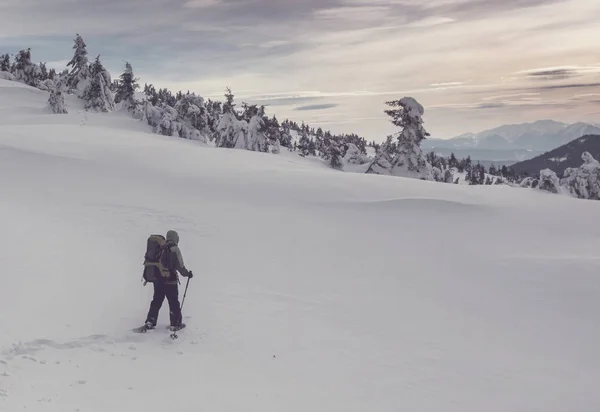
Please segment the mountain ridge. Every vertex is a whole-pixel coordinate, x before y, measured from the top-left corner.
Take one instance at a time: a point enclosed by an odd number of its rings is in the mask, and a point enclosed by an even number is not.
[[[546,119],[533,122],[509,124],[500,126],[475,133],[467,133],[448,139],[428,139],[424,145],[428,149],[442,148],[449,149],[509,150],[518,150],[545,151],[553,149],[585,135],[594,134],[600,134],[600,126],[594,123],[584,122],[567,123]]]
[[[553,171],[558,175],[562,175],[567,168],[578,168],[581,164],[581,158],[583,153],[588,152],[596,159],[600,158],[600,133],[593,135],[585,135],[543,154],[527,160],[513,164],[511,167],[518,174],[530,176],[537,176],[544,169],[549,169]]]

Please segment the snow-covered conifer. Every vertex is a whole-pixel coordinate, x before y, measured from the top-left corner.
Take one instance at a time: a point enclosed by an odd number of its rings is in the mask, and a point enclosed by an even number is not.
[[[583,164],[578,168],[567,168],[564,173],[563,178],[560,182],[561,185],[568,189],[573,196],[583,199],[587,199],[600,200],[600,163],[587,151],[582,154]]]
[[[2,54],[4,55],[0,55],[0,71],[10,72],[11,63],[9,54]]]
[[[325,158],[330,166],[335,169],[341,170],[343,167],[343,160],[341,142],[336,138],[332,138],[327,142],[327,146],[324,148],[325,152]]]
[[[246,136],[247,128],[247,123],[239,120],[236,115],[235,110],[234,96],[228,87],[225,95],[226,101],[222,106],[223,114],[217,126],[216,135],[216,147],[233,148],[247,148]]]
[[[86,46],[85,42],[79,34],[77,34],[74,40],[74,44],[73,48],[75,51],[72,59],[67,63],[67,67],[71,67],[71,69],[68,73],[67,80],[67,87],[74,90],[79,97],[83,97],[84,94],[89,85],[87,81],[91,76]]]
[[[37,86],[38,82],[39,71],[39,67],[32,63],[31,58],[31,53],[29,48],[25,50],[20,50],[15,58],[14,73],[15,78],[31,86]]]
[[[369,158],[361,153],[360,149],[353,143],[349,143],[346,152],[344,156],[344,161],[348,164],[354,164],[359,165],[364,164],[369,162]]]
[[[247,149],[252,151],[267,152],[269,146],[266,134],[266,126],[263,119],[264,115],[264,106],[259,107],[253,106],[249,111],[251,117],[248,126],[248,136],[247,141],[248,145]]]
[[[181,123],[180,132],[180,137],[188,139],[197,140],[207,144],[210,133],[208,125],[207,113],[204,100],[202,97],[192,93],[182,95],[173,108],[177,111],[177,121]]]
[[[560,181],[558,177],[555,172],[549,169],[545,169],[540,171],[540,176],[538,185],[538,189],[548,191],[552,193],[559,193],[560,189]]]
[[[114,108],[114,99],[111,89],[110,91],[111,78],[110,74],[101,63],[98,55],[90,70],[90,80],[89,85],[85,90],[83,96],[85,103],[84,108],[104,112],[112,111]]]
[[[308,135],[308,131],[303,125],[300,138],[298,142],[298,150],[300,151],[299,155],[304,157],[310,154],[311,149],[310,146],[310,140]]]
[[[66,108],[63,94],[61,84],[57,84],[48,78],[47,82],[50,92],[50,96],[48,100],[48,104],[52,112],[56,114],[67,114],[68,112]]]
[[[443,181],[446,183],[453,183],[453,175],[451,170],[450,169],[446,169],[444,173],[444,177]]]
[[[137,105],[135,99],[135,92],[139,87],[137,80],[134,76],[132,67],[130,63],[126,61],[125,70],[121,75],[117,86],[114,100],[115,104],[124,103],[126,109],[130,111],[134,111]]]
[[[390,175],[392,168],[392,163],[394,159],[395,155],[394,150],[394,145],[392,141],[393,136],[389,135],[387,138],[385,143],[381,145],[374,158],[367,170],[366,173],[373,174]]]
[[[411,97],[405,97],[399,100],[386,102],[386,104],[394,108],[384,112],[392,118],[391,122],[402,129],[397,135],[397,148],[396,155],[392,161],[392,165],[391,174],[398,176],[407,176],[419,178],[427,180],[433,180],[433,173],[432,166],[427,160],[420,147],[421,141],[430,135],[424,130],[422,117],[424,113],[424,107]]]

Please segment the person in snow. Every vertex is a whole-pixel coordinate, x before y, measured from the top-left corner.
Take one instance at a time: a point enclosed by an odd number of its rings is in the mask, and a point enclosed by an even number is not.
[[[177,272],[185,277],[192,278],[193,276],[192,272],[186,269],[179,246],[179,236],[177,232],[173,230],[169,230],[166,235],[166,246],[169,253],[169,257],[171,264],[170,276],[167,279],[154,282],[154,293],[147,316],[145,324],[146,328],[155,328],[160,310],[166,296],[168,301],[170,312],[170,321],[171,327],[178,329],[183,327],[181,309],[179,299],[179,290],[178,288],[179,280]]]

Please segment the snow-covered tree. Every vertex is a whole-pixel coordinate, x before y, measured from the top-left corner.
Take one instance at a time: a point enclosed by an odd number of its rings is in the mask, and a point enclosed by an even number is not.
[[[86,46],[85,42],[79,34],[77,34],[74,40],[74,44],[73,48],[75,51],[72,59],[67,64],[67,68],[71,67],[67,77],[67,87],[74,90],[79,97],[82,97],[89,85],[86,80],[91,76]]]
[[[385,103],[395,109],[385,110],[385,113],[392,117],[392,123],[402,129],[398,135],[397,151],[396,156],[393,160],[391,174],[399,176],[409,176],[429,180],[433,179],[432,167],[425,157],[420,147],[421,142],[429,135],[424,129],[422,117],[424,113],[424,107],[411,97],[405,97],[399,100],[387,102]]]
[[[303,126],[301,132],[301,136],[298,142],[298,150],[300,151],[299,155],[303,157],[304,157],[310,154],[311,150],[310,144],[311,146],[310,140],[308,134],[308,129]]]
[[[281,138],[281,129],[278,120],[274,115],[272,119],[270,119],[264,115],[263,120],[266,125],[265,135],[266,135],[268,143],[268,151],[274,154],[280,154]]]
[[[85,103],[84,108],[104,112],[112,111],[114,108],[114,99],[111,89],[110,91],[111,78],[110,74],[101,63],[98,55],[90,70],[90,80],[89,85],[85,90],[83,96]]]
[[[269,140],[269,142],[268,151],[273,154],[280,154],[281,149],[281,145],[279,140],[278,137],[275,141]]]
[[[180,132],[181,128],[181,124],[177,120],[178,114],[176,110],[172,107],[168,105],[163,104],[161,112],[161,119],[156,128],[156,132],[162,135],[169,136],[178,136]]]
[[[68,112],[66,108],[63,94],[61,84],[57,84],[51,80],[47,80],[48,84],[50,88],[50,96],[48,102],[49,107],[53,113],[58,114],[67,114]]]
[[[353,143],[349,143],[346,152],[344,156],[344,161],[348,164],[354,164],[359,165],[363,164],[368,163],[370,159],[365,155],[363,155],[358,147]]]
[[[540,175],[539,182],[537,186],[540,190],[548,191],[555,194],[560,192],[560,181],[558,177],[555,172],[549,169],[545,169],[540,171]]]
[[[324,157],[332,168],[341,170],[343,167],[343,162],[342,147],[341,143],[338,139],[332,138],[328,140],[326,148],[324,146],[325,153]]]
[[[121,75],[116,90],[114,101],[116,105],[124,101],[125,108],[130,111],[134,111],[137,105],[135,98],[135,92],[139,87],[137,80],[134,76],[132,67],[130,63],[126,61],[125,70]]]
[[[246,138],[247,128],[247,123],[239,120],[238,119],[235,112],[234,96],[228,87],[225,95],[226,101],[223,105],[223,114],[217,126],[216,135],[216,143],[217,147],[232,148],[246,148],[247,146]]]
[[[399,100],[385,102],[394,109],[385,110],[386,114],[392,118],[391,122],[402,129],[397,135],[397,143],[394,151],[390,136],[378,153],[366,173],[377,173],[418,178],[426,180],[434,180],[434,173],[432,165],[428,162],[420,147],[421,142],[429,135],[424,129],[422,117],[425,109],[412,97],[405,97]]]
[[[11,63],[9,54],[2,54],[4,55],[0,55],[0,71],[10,72]]]
[[[246,106],[244,112],[245,112],[245,116],[249,118],[247,129],[247,136],[243,148],[249,150],[263,152],[267,152],[269,148],[269,143],[266,135],[267,129],[264,119],[265,115],[264,106],[258,107],[256,105]]]
[[[450,169],[446,169],[444,172],[443,182],[446,183],[453,183],[453,175],[451,170]]]
[[[582,154],[583,165],[578,168],[567,168],[564,173],[561,185],[567,188],[573,196],[583,199],[587,199],[600,200],[600,163],[587,151]]]
[[[16,55],[14,69],[13,73],[16,79],[21,81],[31,86],[37,86],[38,82],[39,72],[39,67],[32,63],[31,58],[31,53],[29,48],[25,50],[20,50],[18,54]]]
[[[393,136],[389,135],[387,138],[385,143],[381,145],[374,158],[367,170],[366,173],[373,174],[390,175],[392,168],[392,163],[396,155],[393,142],[392,143]]]
[[[202,97],[193,93],[189,93],[180,97],[174,108],[177,112],[177,121],[181,122],[180,133],[180,137],[188,139],[197,140],[207,144],[210,133],[208,125],[207,113],[204,100]]]

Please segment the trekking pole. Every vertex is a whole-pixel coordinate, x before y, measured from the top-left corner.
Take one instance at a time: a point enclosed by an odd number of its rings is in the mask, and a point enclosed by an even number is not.
[[[183,308],[183,305],[185,301],[186,293],[187,295],[187,290],[189,285],[190,277],[188,277],[187,281],[186,286],[182,300],[181,306],[180,307],[180,312]],[[173,339],[177,339],[178,337],[176,331],[172,331],[174,332],[169,336]]]
[[[181,305],[181,309],[183,309],[183,305],[185,301],[185,299],[187,292],[188,287],[190,279],[189,277],[188,277],[185,290],[184,292],[184,296],[183,296]]]

